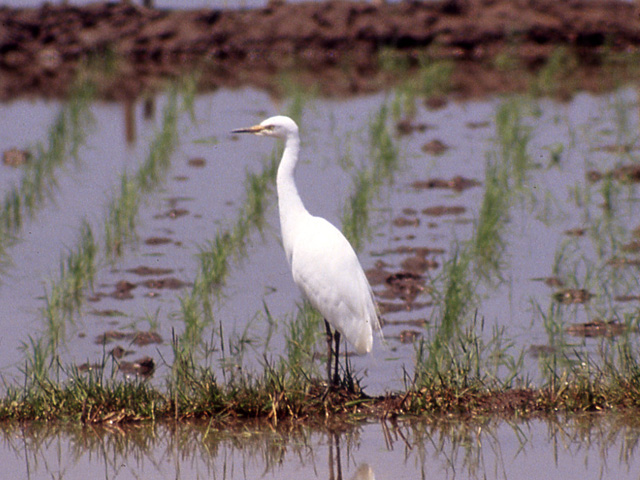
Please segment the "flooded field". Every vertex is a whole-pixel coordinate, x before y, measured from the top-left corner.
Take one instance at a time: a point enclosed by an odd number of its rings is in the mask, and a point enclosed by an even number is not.
[[[488,358],[494,355],[495,376],[518,374],[518,382],[542,383],[550,378],[550,365],[607,355],[621,343],[637,346],[637,298],[634,151],[638,127],[636,90],[622,89],[606,96],[580,94],[568,103],[514,97],[462,103],[452,101],[434,111],[419,106],[408,124],[393,92],[339,101],[299,96],[279,106],[259,91],[243,90],[196,96],[191,110],[177,113],[175,145],[156,189],[140,195],[134,229],[107,252],[98,237],[113,235],[103,222],[109,222],[125,176],[136,178],[158,137],[168,100],[165,95],[152,99],[154,115],[147,119],[143,103],[130,107],[136,137],[127,141],[125,107],[92,102],[78,128],[83,130],[76,157],[52,171],[39,200],[16,230],[16,239],[7,250],[1,290],[3,317],[14,334],[3,338],[2,360],[4,378],[20,378],[21,366],[37,344],[54,342],[64,365],[99,366],[115,347],[127,360],[150,357],[157,369],[153,379],[162,379],[172,356],[172,336],[182,336],[192,327],[184,317],[184,304],[199,277],[200,257],[240,226],[244,230],[218,270],[210,318],[196,327],[204,361],[223,376],[233,369],[261,373],[264,361],[284,354],[288,327],[302,303],[281,250],[274,185],[263,179],[260,216],[240,224],[253,190],[274,160],[271,143],[259,138],[236,138],[228,132],[238,125],[250,125],[275,112],[298,109],[303,143],[297,183],[309,210],[339,225],[348,221],[364,178],[382,178],[369,184],[364,226],[350,232],[378,299],[386,342],[377,340],[374,355],[350,358],[368,391],[375,394],[401,389],[414,373],[417,345],[437,334],[446,303],[447,272],[455,255],[469,251],[474,263],[467,271],[466,295],[457,306],[469,317],[470,333]],[[85,300],[73,308],[53,311],[58,286],[68,280],[65,266],[87,225],[96,239],[95,276]],[[38,137],[46,146],[47,130],[61,106],[55,103],[17,102],[7,106],[13,125],[23,125],[17,133],[7,127],[3,143],[36,152]],[[392,171],[374,171],[375,142],[370,139],[373,128],[381,128],[394,157]],[[505,135],[522,135],[520,170],[508,171],[499,163],[507,148]],[[499,201],[489,240],[480,251],[476,249],[489,194]],[[20,181],[21,167],[2,166],[5,192]],[[512,177],[492,193],[487,171],[496,179]],[[434,142],[442,145],[442,151],[429,151]],[[496,126],[509,114],[508,126]]]
[[[38,35],[0,57],[12,78],[0,85],[0,464],[19,478],[638,478],[640,223],[638,212],[640,94],[632,79],[634,26],[606,23],[627,33],[610,45],[595,34],[571,38],[572,51],[534,36],[540,18],[537,10],[515,50],[510,36],[469,39],[467,59],[461,60],[459,40],[446,33],[447,21],[466,32],[465,16],[483,12],[483,35],[504,22],[499,9],[411,5],[272,5],[263,11],[229,13],[224,19],[194,12],[184,16],[123,5],[93,7],[93,19],[112,12],[102,33],[113,38],[120,20],[148,26],[150,34],[130,27],[119,46],[129,53],[81,62],[95,39],[91,20],[83,23],[76,41],[48,24],[62,55],[41,54]],[[301,160],[296,175],[301,197],[310,212],[339,226],[353,245],[375,293],[384,334],[374,338],[373,353],[362,356],[343,346],[341,387],[328,390],[325,384],[326,345],[322,320],[296,291],[282,247],[274,179],[283,147],[272,140],[231,133],[278,113],[291,116],[301,126]],[[407,45],[416,40],[409,11],[430,18],[446,49],[421,51],[362,36],[330,52],[322,40],[303,52],[305,72],[299,79],[289,71],[277,51],[307,42],[297,30],[279,44],[269,34],[273,11],[294,19],[300,12],[321,12],[305,20],[318,39],[353,32],[343,15],[386,15],[402,20]],[[276,49],[271,63],[255,53],[236,27],[235,50],[221,43],[207,53],[221,62],[200,77],[187,73],[211,22],[224,33],[227,22],[263,21],[262,38]],[[592,10],[563,12],[595,26],[605,10],[595,1]],[[143,45],[174,56],[185,54],[184,72],[161,55],[144,57]],[[592,64],[616,66],[602,84],[589,74]],[[61,8],[43,14],[80,19],[82,11]],[[31,23],[34,12],[20,11],[20,25]],[[305,76],[332,61],[312,83]],[[43,77],[52,83],[32,98]],[[261,79],[244,78],[257,65]]]
[[[130,105],[78,102],[76,121],[56,130],[56,123],[70,106],[56,102],[16,101],[6,105],[2,145],[30,152],[24,166],[2,165],[6,228],[13,238],[4,248],[3,281],[0,290],[3,326],[1,357],[3,382],[17,386],[40,369],[63,379],[74,369],[147,380],[162,388],[171,374],[177,345],[188,345],[195,361],[225,381],[254,376],[292,354],[289,344],[304,307],[290,277],[280,242],[272,172],[279,155],[267,139],[234,137],[230,131],[281,111],[299,119],[303,144],[297,181],[308,210],[344,227],[356,245],[381,307],[384,337],[369,356],[349,356],[355,374],[369,395],[404,390],[428,371],[430,343],[442,333],[449,308],[457,312],[455,342],[476,349],[473,359],[452,345],[459,361],[484,370],[481,377],[516,386],[545,385],[572,371],[603,368],[625,351],[638,350],[637,218],[635,214],[637,169],[638,93],[629,87],[605,95],[577,94],[569,103],[514,95],[473,102],[449,101],[432,109],[398,90],[343,100],[326,100],[301,91],[282,101],[248,88],[187,97],[169,93]],[[531,467],[568,478],[634,478],[637,427],[613,427],[611,418],[596,417],[557,423],[538,420],[473,426],[368,423],[340,433],[297,430],[287,435],[249,428],[237,437],[197,427],[167,425],[73,431],[51,427],[6,427],[2,457],[33,477],[72,478],[88,468],[104,472],[106,478],[134,478],[153,469],[159,477],[272,478],[387,478],[402,471],[406,477],[509,477]],[[11,189],[24,187],[36,159],[56,149],[55,132],[63,132],[69,155],[46,174],[32,207],[10,209]],[[203,274],[201,258],[213,257],[224,238],[234,238],[215,265],[211,304],[193,321],[185,314]],[[87,229],[94,240],[92,280],[86,280],[86,296],[76,301],[55,300],[73,292],[75,256],[85,251]],[[140,181],[134,216],[125,229],[114,218],[114,209],[124,215],[125,178]],[[312,375],[322,376],[322,331],[318,326],[310,338]],[[463,264],[462,297],[449,304],[451,272]],[[143,176],[158,144],[166,154],[167,165]],[[385,171],[373,160],[391,154]],[[498,209],[488,213],[490,198],[494,198]],[[486,228],[489,239],[480,241],[478,232]],[[24,217],[7,221],[10,210]],[[365,209],[354,200],[365,195]]]

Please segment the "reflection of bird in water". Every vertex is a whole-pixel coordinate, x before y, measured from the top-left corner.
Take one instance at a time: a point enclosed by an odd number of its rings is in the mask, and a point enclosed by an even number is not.
[[[375,476],[373,471],[371,467],[367,464],[360,464],[351,480],[375,480]]]
[[[340,435],[336,433],[329,433],[329,456],[328,460],[329,464],[329,480],[343,480],[340,449]],[[375,476],[371,467],[367,464],[361,464],[358,467],[351,480],[375,480]]]
[[[235,130],[234,133],[251,133],[285,140],[285,147],[277,174],[277,189],[283,246],[291,269],[294,281],[312,305],[322,314],[325,321],[328,349],[327,373],[330,386],[340,383],[338,367],[340,336],[344,335],[360,355],[371,351],[373,341],[372,330],[380,331],[377,312],[370,286],[353,248],[341,232],[324,218],[313,216],[306,210],[299,195],[294,178],[300,145],[297,124],[286,116],[276,116],[265,120],[257,126]],[[334,375],[331,375],[331,356],[335,357]]]

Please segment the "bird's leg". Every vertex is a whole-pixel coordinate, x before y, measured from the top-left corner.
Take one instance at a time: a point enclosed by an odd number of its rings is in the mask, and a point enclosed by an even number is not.
[[[340,338],[340,333],[337,329],[334,332],[334,341],[335,347],[334,351],[335,359],[334,374],[333,381],[334,385],[339,385],[340,381],[339,373],[338,369],[339,365],[339,360]]]
[[[329,324],[325,318],[324,322],[325,322],[327,345],[327,367],[328,387],[333,386],[333,383],[331,373],[332,346],[333,336]]]

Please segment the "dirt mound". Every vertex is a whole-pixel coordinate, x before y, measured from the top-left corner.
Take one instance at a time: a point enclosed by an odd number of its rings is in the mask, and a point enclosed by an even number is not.
[[[487,69],[486,60],[506,52],[530,69],[542,64],[559,45],[571,47],[586,66],[595,63],[602,52],[634,52],[640,44],[640,25],[637,8],[632,2],[589,0],[452,0],[432,3],[408,2],[380,4],[356,2],[294,3],[273,2],[265,9],[173,11],[147,9],[123,2],[85,6],[49,5],[33,9],[0,8],[0,99],[32,92],[47,95],[63,95],[80,65],[93,57],[108,55],[112,60],[112,75],[104,79],[101,90],[107,97],[130,97],[170,76],[179,75],[190,69],[199,69],[203,86],[214,87],[249,83],[261,87],[273,87],[273,73],[291,70],[306,74],[330,93],[346,93],[376,89],[384,84],[384,75],[380,75],[380,53],[386,49],[406,53],[409,60],[417,61],[418,53],[428,47],[430,57],[459,60],[464,70],[453,77],[459,91],[487,90],[517,87],[513,79],[482,78]]]

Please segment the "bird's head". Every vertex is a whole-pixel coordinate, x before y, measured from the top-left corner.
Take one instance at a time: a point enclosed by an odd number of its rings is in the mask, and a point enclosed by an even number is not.
[[[274,116],[263,121],[258,125],[250,127],[233,130],[232,133],[252,133],[257,135],[274,137],[284,139],[293,134],[298,135],[298,126],[292,119],[286,116]]]

